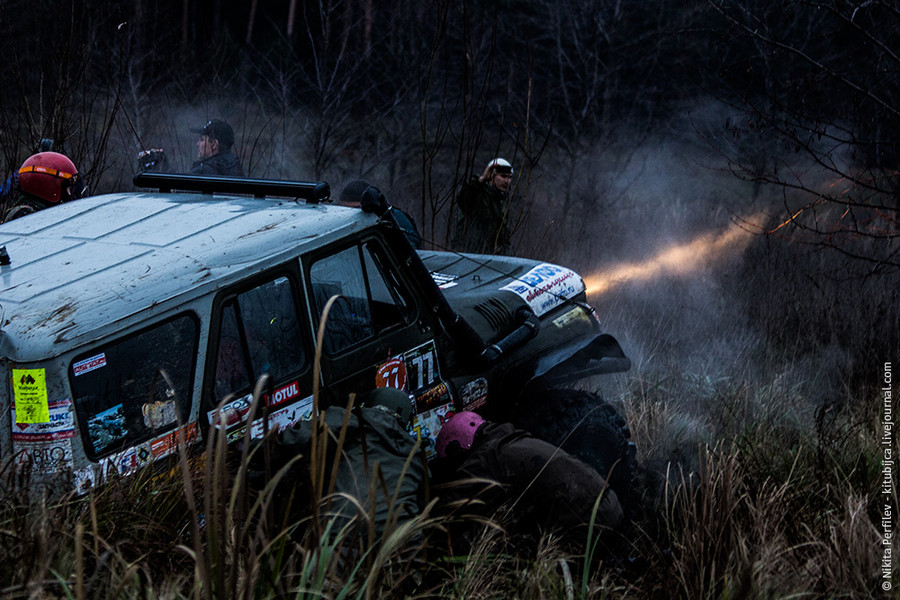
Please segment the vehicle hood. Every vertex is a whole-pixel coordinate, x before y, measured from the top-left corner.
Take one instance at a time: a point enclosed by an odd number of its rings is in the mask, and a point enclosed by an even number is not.
[[[517,297],[539,317],[583,293],[586,288],[580,275],[565,267],[549,263],[514,257],[452,253],[448,252],[420,251],[420,255],[426,267],[453,307],[457,309],[471,304],[471,300],[488,296],[501,297],[511,294]]]

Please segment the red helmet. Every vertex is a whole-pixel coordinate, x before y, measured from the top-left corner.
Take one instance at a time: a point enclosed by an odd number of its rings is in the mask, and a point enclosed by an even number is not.
[[[461,449],[467,450],[472,447],[477,429],[486,421],[481,416],[474,412],[464,411],[454,414],[442,427],[438,434],[436,441],[436,450],[438,458],[443,458],[447,456],[451,446],[455,441]]]
[[[22,191],[42,199],[52,204],[64,202],[81,197],[84,190],[84,185],[73,162],[65,155],[54,152],[41,152],[30,157],[24,162],[18,172],[19,184]]]

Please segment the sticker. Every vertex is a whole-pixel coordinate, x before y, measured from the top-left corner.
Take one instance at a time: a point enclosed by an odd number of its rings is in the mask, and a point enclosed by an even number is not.
[[[266,399],[268,406],[277,406],[300,395],[299,384],[296,380],[273,392],[272,398],[269,398],[267,394]]]
[[[11,405],[12,423],[13,421],[12,437],[14,441],[44,441],[69,437],[74,433],[75,426],[71,400],[67,398],[65,399],[48,403],[48,420],[43,423],[27,423],[17,422],[15,404]]]
[[[448,386],[445,383],[441,382],[422,393],[416,396],[416,412],[421,413],[426,412],[440,405],[452,402]]]
[[[151,462],[152,456],[149,442],[127,449],[121,454],[117,455],[118,459],[116,463],[117,472],[121,475],[126,475],[137,469],[145,466]]]
[[[32,473],[53,474],[70,471],[73,465],[72,439],[75,435],[75,426],[71,400],[66,399],[48,403],[49,421],[45,423],[17,423],[15,417],[15,405],[12,406],[12,421],[14,425],[12,431],[12,446],[18,466],[30,468]]]
[[[105,353],[101,353],[89,358],[74,363],[72,367],[74,376],[79,376],[89,372],[106,366],[106,360]]]
[[[457,285],[458,275],[444,274],[436,272],[431,272],[431,276],[440,289],[446,289]]]
[[[221,407],[208,412],[207,415],[210,425],[217,428],[223,427],[227,428],[243,421],[250,409],[252,404],[253,398],[252,394],[248,394],[225,404]]]
[[[159,429],[176,422],[176,405],[174,400],[170,401],[159,401],[151,403],[146,403],[142,405],[142,411],[144,426],[150,429]]]
[[[45,369],[12,369],[14,400],[17,408],[16,417],[16,423],[46,423],[50,421],[49,408],[45,376]]]
[[[196,423],[191,423],[152,440],[127,449],[121,452],[103,458],[94,465],[90,465],[72,473],[77,494],[83,494],[96,484],[113,473],[121,475],[129,475],[136,470],[176,451],[179,443],[191,444],[198,439]]]
[[[406,367],[407,375],[407,385],[410,392],[417,395],[439,381],[440,374],[435,349],[434,341],[431,340],[403,354],[403,361]]]
[[[405,364],[400,358],[393,358],[378,367],[375,378],[375,383],[376,387],[391,387],[405,391],[407,384],[407,372]]]
[[[31,443],[26,445],[14,444],[14,448],[16,452],[16,463],[19,468],[28,468],[32,473],[49,474],[62,473],[71,470],[73,463],[73,457],[71,439]]]
[[[579,275],[569,269],[547,263],[543,263],[533,268],[525,274],[517,278],[514,282],[499,288],[515,293],[525,300],[538,317],[569,299],[584,291],[585,287],[583,281]]]
[[[178,446],[179,442],[187,444],[194,442],[197,438],[197,427],[196,423],[191,423],[184,427],[177,429],[151,441],[147,444],[151,456],[153,460],[166,456],[175,452]]]
[[[463,405],[468,410],[474,410],[484,405],[487,399],[488,391],[488,383],[486,379],[482,377],[470,382],[461,387],[459,391],[459,395]]]
[[[226,438],[229,443],[237,440],[243,437],[246,427],[246,422],[253,400],[252,393],[224,405],[221,409],[216,409],[207,413],[210,425],[218,429],[224,429],[228,430]],[[292,425],[302,420],[308,420],[312,413],[312,395],[304,399],[272,412],[268,416],[268,427],[278,430]],[[255,438],[264,436],[264,416],[254,420],[251,426],[251,436]],[[291,399],[297,395],[292,391],[292,384],[281,389],[287,393],[291,390]],[[293,391],[300,391],[298,387]],[[275,398],[279,397],[276,391]]]
[[[590,319],[585,311],[579,307],[576,307],[553,320],[552,324],[558,328],[563,328],[571,324],[576,321],[585,321],[590,323]]]
[[[412,429],[416,437],[422,441],[422,446],[429,461],[436,457],[436,451],[435,446],[437,434],[445,423],[455,414],[452,402],[417,415],[413,420]]]
[[[119,404],[98,414],[87,421],[89,436],[92,442],[94,451],[99,452],[108,446],[124,438],[127,432],[123,404]]]
[[[266,419],[262,418],[256,420],[252,423],[250,434],[252,439],[261,439],[265,434],[267,426],[270,431],[278,432],[305,420],[310,420],[312,417],[313,401],[312,395],[296,403],[278,410],[269,413],[268,418],[268,423],[265,423]]]

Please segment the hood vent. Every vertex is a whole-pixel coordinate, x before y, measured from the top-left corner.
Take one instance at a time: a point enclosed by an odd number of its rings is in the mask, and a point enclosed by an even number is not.
[[[474,306],[474,310],[479,313],[495,332],[499,333],[504,331],[512,321],[513,315],[507,306],[497,298],[492,297]]]

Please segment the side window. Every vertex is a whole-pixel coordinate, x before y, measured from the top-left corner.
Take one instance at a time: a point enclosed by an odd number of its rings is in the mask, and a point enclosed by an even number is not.
[[[69,375],[76,410],[86,453],[94,459],[160,434],[175,427],[179,421],[186,423],[189,415],[198,336],[198,323],[192,315],[182,315],[113,343],[80,355],[70,364]]]
[[[394,278],[384,276],[391,273],[385,268],[386,263],[375,244],[371,242],[354,246],[318,260],[310,266],[310,279],[318,316],[320,319],[327,302],[332,296],[340,296],[330,310],[324,338],[325,353],[334,354],[372,337],[386,329],[405,322],[410,314],[410,305],[401,293]]]
[[[300,372],[307,366],[307,356],[302,341],[293,287],[288,277],[279,277],[247,291],[233,296],[223,304],[216,361],[214,399],[216,404],[231,394],[247,394],[261,375],[268,373],[276,382]]]

